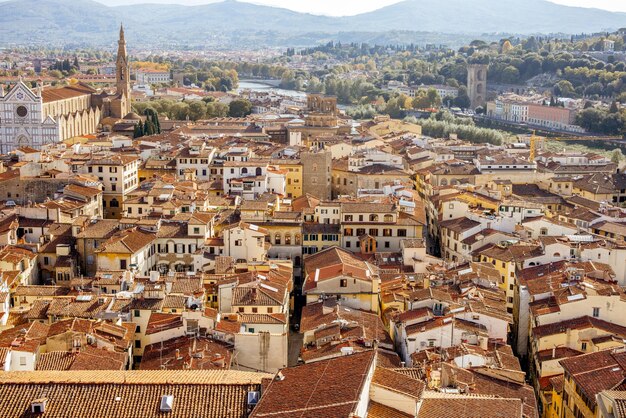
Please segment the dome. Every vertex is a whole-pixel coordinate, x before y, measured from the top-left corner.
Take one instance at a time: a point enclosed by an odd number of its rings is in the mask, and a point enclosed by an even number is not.
[[[122,118],[125,120],[141,120],[141,118],[138,114],[134,112],[131,112]]]

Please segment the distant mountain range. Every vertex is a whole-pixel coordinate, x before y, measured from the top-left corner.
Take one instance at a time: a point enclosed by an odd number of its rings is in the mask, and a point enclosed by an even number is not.
[[[109,7],[91,0],[8,0],[0,3],[0,45],[33,43],[46,44],[110,44],[120,22],[124,22],[130,39],[141,45],[178,45],[279,44],[290,45],[299,42],[296,46],[328,38],[355,37],[357,32],[366,38],[377,38],[380,33],[392,31],[429,32],[474,36],[482,34],[589,33],[626,27],[626,13],[562,6],[543,0],[408,0],[371,12],[349,17],[331,17],[300,13],[284,9],[228,0],[221,2],[197,6],[154,4]]]

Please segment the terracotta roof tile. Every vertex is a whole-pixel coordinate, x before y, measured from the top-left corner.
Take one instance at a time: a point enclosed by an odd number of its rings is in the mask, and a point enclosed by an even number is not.
[[[377,367],[372,380],[372,384],[379,386],[391,391],[397,392],[405,396],[411,397],[417,400],[420,398],[425,388],[425,384],[404,374],[393,371],[393,370],[380,367]]]
[[[0,418],[21,416],[30,409],[31,402],[41,397],[43,391],[47,400],[45,416],[66,416],[90,418],[162,417],[163,413],[159,409],[162,396],[168,394],[174,397],[173,410],[169,415],[179,418],[213,417],[244,418],[247,414],[247,392],[259,390],[262,379],[272,375],[258,373],[231,371],[203,371],[186,370],[182,371],[127,371],[15,372],[3,373],[0,379],[0,397],[3,401]]]
[[[487,417],[492,418],[522,418],[522,402],[518,399],[489,398],[481,397],[457,395],[458,396],[443,396],[423,399],[422,403],[417,414],[417,418],[483,418]]]
[[[280,373],[281,378],[274,379],[268,386],[259,403],[253,411],[251,417],[291,417],[295,416],[308,418],[349,416],[356,411],[356,407],[363,391],[367,376],[374,360],[374,352],[370,351],[294,367],[282,369]]]

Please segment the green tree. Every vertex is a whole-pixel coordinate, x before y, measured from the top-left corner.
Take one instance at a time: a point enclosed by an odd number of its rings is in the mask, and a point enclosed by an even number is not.
[[[252,113],[252,106],[249,100],[242,99],[238,99],[232,101],[229,105],[229,117],[244,117]]]
[[[577,114],[576,119],[576,123],[580,126],[589,131],[594,132],[600,132],[600,128],[605,115],[603,113],[601,110],[594,108],[587,108]]]
[[[416,109],[425,109],[429,107],[430,107],[429,101],[426,92],[423,90],[419,90],[418,92],[413,99],[412,103],[412,107]]]
[[[134,139],[144,136],[144,130],[143,123],[140,119],[139,123],[134,126],[133,137]]]
[[[228,116],[229,110],[229,106],[225,104],[218,102],[214,102],[206,104],[206,117],[209,118],[220,117],[224,117]]]
[[[460,108],[465,109],[467,109],[471,107],[471,102],[468,94],[467,89],[464,85],[459,88],[458,96],[454,99],[453,105]]]
[[[190,120],[196,121],[205,117],[207,108],[206,107],[206,103],[202,101],[193,101],[189,103],[189,111],[188,115]]]
[[[561,80],[553,86],[553,91],[556,96],[563,97],[568,97],[570,98],[576,95],[574,87],[570,81],[566,80]]]
[[[586,87],[584,91],[585,95],[591,96],[592,95],[602,95],[604,88],[603,84],[599,82],[595,82],[590,84]]]
[[[296,85],[296,79],[295,74],[293,71],[289,70],[284,72],[282,78],[281,77],[280,87],[286,89],[295,89]]]
[[[519,83],[520,81],[520,74],[519,70],[515,67],[511,65],[510,65],[505,68],[502,71],[500,78],[502,82],[512,84]]]
[[[147,107],[144,111],[143,113],[146,118],[151,121],[154,127],[155,133],[157,134],[161,133],[160,124],[158,116],[156,110],[151,107]]]
[[[151,120],[147,119],[144,125],[144,136],[150,136],[156,134],[154,125]]]
[[[617,149],[613,150],[611,154],[611,161],[616,164],[619,165],[620,163],[624,158],[624,156],[620,148]]]
[[[385,111],[386,114],[393,118],[402,119],[406,114],[402,104],[398,98],[394,97],[389,100],[386,104]]]
[[[437,91],[433,88],[432,88],[427,91],[427,98],[429,103],[429,107],[440,107],[442,103],[442,100]]]

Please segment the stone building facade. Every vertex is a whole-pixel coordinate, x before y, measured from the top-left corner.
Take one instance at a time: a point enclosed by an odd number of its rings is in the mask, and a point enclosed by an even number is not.
[[[485,105],[487,97],[487,75],[488,65],[484,64],[468,64],[468,80],[467,87],[472,109],[476,109],[477,107]]]
[[[327,200],[331,198],[331,178],[332,155],[330,151],[321,151],[317,152],[304,152],[301,154],[302,170],[302,194],[310,194],[320,199]]]

